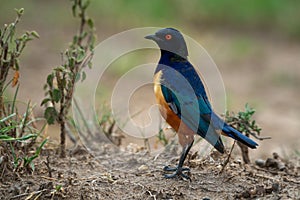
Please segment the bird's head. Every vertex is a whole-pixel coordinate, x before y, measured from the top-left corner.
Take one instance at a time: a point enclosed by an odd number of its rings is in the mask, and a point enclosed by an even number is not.
[[[173,28],[165,28],[158,31],[154,34],[145,36],[146,39],[149,39],[155,41],[158,45],[161,50],[165,50],[171,52],[172,52],[184,58],[185,58],[188,56],[188,52],[186,43],[181,33],[177,30]]]

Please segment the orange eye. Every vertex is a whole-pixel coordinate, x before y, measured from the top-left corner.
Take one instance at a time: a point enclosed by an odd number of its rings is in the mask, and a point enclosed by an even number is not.
[[[165,34],[165,39],[168,40],[172,39],[172,35],[168,34],[166,36]]]

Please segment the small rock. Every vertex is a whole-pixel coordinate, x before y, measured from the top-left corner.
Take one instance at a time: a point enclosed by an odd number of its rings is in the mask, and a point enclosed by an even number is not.
[[[273,183],[272,186],[273,191],[275,192],[279,192],[279,183]]]
[[[241,195],[241,197],[246,198],[250,198],[251,194],[250,195],[249,191],[244,191]]]
[[[271,194],[273,190],[272,187],[268,187],[270,188],[265,188],[266,195],[267,194]]]
[[[273,158],[276,159],[280,158],[279,157],[278,153],[274,152],[273,154]]]
[[[149,169],[150,168],[146,165],[142,165],[137,169],[140,171],[145,171]]]
[[[257,185],[256,187],[256,191],[257,195],[263,195],[265,192],[264,186],[260,185]]]
[[[240,158],[236,158],[238,159],[235,159],[235,162],[239,164],[242,164],[242,160]]]
[[[255,164],[260,167],[265,167],[266,163],[266,161],[262,159],[257,159],[256,161],[255,159]]]
[[[277,168],[277,161],[275,159],[269,158],[266,160],[266,162],[265,166],[268,167]]]
[[[256,195],[257,192],[256,189],[251,189],[249,192],[249,194],[253,196]]]
[[[72,163],[73,164],[77,163],[77,159],[73,157],[70,159],[71,164]]]
[[[218,164],[216,168],[218,169],[222,169],[223,167],[223,166],[219,164],[219,166]]]
[[[230,166],[231,167],[233,168],[237,166],[237,164],[233,163],[231,163]]]
[[[282,171],[283,170],[286,168],[284,163],[280,161],[278,161],[277,164],[278,169]]]

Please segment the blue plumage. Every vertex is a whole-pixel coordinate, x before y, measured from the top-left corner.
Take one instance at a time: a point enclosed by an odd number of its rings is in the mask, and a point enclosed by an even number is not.
[[[188,52],[186,44],[183,37],[180,32],[172,28],[166,28],[159,31],[153,35],[146,36],[146,39],[154,40],[159,46],[161,51],[161,57],[155,72],[155,80],[160,86],[160,90],[156,94],[157,99],[162,102],[161,106],[166,108],[164,110],[171,113],[162,116],[166,117],[171,116],[171,120],[166,119],[168,123],[173,124],[173,128],[177,126],[177,131],[182,142],[183,147],[183,152],[175,174],[184,176],[187,176],[182,174],[182,168],[183,162],[193,142],[193,138],[190,137],[190,130],[204,138],[218,150],[219,152],[224,153],[224,146],[220,136],[220,132],[232,138],[241,142],[251,148],[256,148],[257,144],[253,141],[223,121],[219,116],[215,114],[208,99],[204,85],[195,69],[188,60]],[[180,130],[178,127],[180,122],[184,123],[185,130]],[[186,135],[187,139],[182,138],[180,135]],[[174,125],[172,119],[177,121]]]

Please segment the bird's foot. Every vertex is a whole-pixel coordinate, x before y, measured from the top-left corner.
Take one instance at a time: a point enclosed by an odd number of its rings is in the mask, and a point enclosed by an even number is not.
[[[175,171],[175,173],[171,174],[165,174],[164,177],[167,178],[174,178],[179,177],[187,179],[191,181],[191,178],[187,175],[182,172],[186,171],[188,172],[191,170],[188,168],[183,168],[173,167],[165,166],[163,170],[166,171]]]
[[[178,169],[178,167],[174,167],[166,166],[162,169],[165,171],[177,171]],[[189,173],[190,169],[191,168],[185,167],[181,168],[181,171],[188,171]]]

